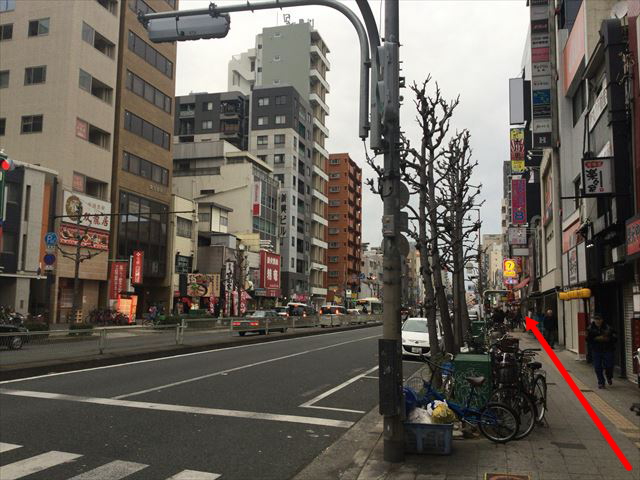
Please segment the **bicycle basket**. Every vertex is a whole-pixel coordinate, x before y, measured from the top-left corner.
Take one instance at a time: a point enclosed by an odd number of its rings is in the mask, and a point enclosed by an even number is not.
[[[518,383],[519,377],[519,369],[517,363],[499,363],[496,369],[496,379],[498,384],[509,385]]]

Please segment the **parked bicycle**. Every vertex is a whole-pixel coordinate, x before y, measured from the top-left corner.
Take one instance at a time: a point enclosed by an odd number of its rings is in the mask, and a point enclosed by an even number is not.
[[[519,422],[517,414],[511,407],[499,402],[488,402],[480,408],[471,407],[474,398],[479,398],[476,389],[481,387],[485,381],[485,377],[465,377],[470,386],[470,389],[464,404],[457,404],[447,399],[447,404],[461,422],[478,427],[481,433],[488,439],[496,443],[505,443],[515,438],[519,429]],[[433,387],[433,379],[437,370],[443,371],[442,367],[423,356],[423,360],[428,364],[431,374],[428,380],[422,378],[422,388],[418,394],[412,389],[405,387],[405,395],[415,406],[426,406],[434,400],[446,400],[445,395]]]

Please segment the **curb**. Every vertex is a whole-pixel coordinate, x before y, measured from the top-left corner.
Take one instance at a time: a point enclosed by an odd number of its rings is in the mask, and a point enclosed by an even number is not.
[[[51,373],[57,373],[80,369],[107,366],[136,361],[146,360],[198,352],[217,350],[234,346],[264,343],[285,339],[306,337],[342,331],[349,331],[380,326],[379,322],[370,324],[339,327],[329,330],[325,329],[281,334],[277,336],[262,335],[255,337],[232,337],[228,340],[219,342],[194,346],[179,346],[163,347],[145,350],[140,350],[130,353],[108,353],[76,358],[72,360],[64,360],[53,362],[42,362],[30,365],[0,366],[0,381],[12,380]]]

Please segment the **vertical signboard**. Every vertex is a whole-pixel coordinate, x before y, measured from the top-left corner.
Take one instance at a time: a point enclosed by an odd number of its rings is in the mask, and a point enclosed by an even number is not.
[[[113,262],[111,266],[110,288],[109,291],[109,299],[113,300],[117,300],[120,293],[126,289],[127,262]]]
[[[521,225],[527,223],[526,206],[526,179],[520,179],[512,178],[512,225]]]
[[[288,199],[287,192],[281,192],[280,197],[280,214],[279,237],[286,237],[287,231],[288,221],[287,205]]]
[[[139,250],[133,251],[133,256],[131,276],[131,284],[143,284],[143,272],[144,256],[144,252]]]
[[[261,183],[262,182],[258,181],[253,183],[253,191],[252,210],[253,216],[260,216],[261,212]]]
[[[525,153],[524,130],[523,128],[512,128],[510,131],[510,156],[512,173],[521,173],[525,171]]]
[[[260,276],[259,281],[261,289],[266,289],[266,296],[273,297],[279,296],[280,282],[280,264],[281,260],[280,255],[263,250],[260,250]]]
[[[225,290],[225,315],[230,317],[231,313],[232,295],[231,293],[234,289],[234,269],[235,265],[233,261],[227,261],[225,264],[225,284],[224,282]]]
[[[549,0],[530,0],[531,50],[532,81],[531,86],[532,121],[533,139],[532,144],[533,148],[548,148],[552,146],[552,93],[551,84],[552,80],[551,69],[551,60],[549,22]]]

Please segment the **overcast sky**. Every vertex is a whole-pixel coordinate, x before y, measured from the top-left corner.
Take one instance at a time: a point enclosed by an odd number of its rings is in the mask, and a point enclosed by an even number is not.
[[[452,121],[452,129],[470,129],[474,156],[479,162],[475,181],[483,184],[482,197],[487,201],[482,209],[483,233],[500,232],[500,201],[502,194],[502,162],[509,158],[508,78],[518,76],[527,31],[528,13],[525,0],[468,0],[464,1],[400,0],[400,54],[407,83],[423,80],[429,73],[439,83],[445,96],[451,98],[460,93],[461,102]],[[283,23],[282,13],[291,13],[291,21],[310,18],[332,52],[328,56],[332,68],[326,77],[332,88],[327,101],[331,111],[326,123],[331,133],[326,145],[330,153],[348,152],[364,169],[365,178],[372,177],[372,172],[365,164],[362,141],[358,137],[358,69],[359,53],[357,35],[348,20],[340,12],[324,7],[311,6],[296,8],[231,14],[231,33],[223,39],[178,43],[176,95],[184,95],[193,92],[218,92],[227,90],[227,65],[231,56],[255,46],[255,36],[262,28]],[[363,187],[363,242],[379,245],[381,238],[381,201]],[[416,143],[420,140],[415,135],[413,105],[406,101],[402,111],[402,127]],[[198,0],[180,0],[180,9],[206,8],[210,2]],[[371,0],[375,18],[380,19],[380,2]],[[236,0],[215,0],[217,5],[243,3]],[[357,7],[354,1],[343,1],[355,11]],[[403,94],[410,99],[409,89]]]

